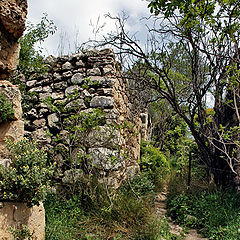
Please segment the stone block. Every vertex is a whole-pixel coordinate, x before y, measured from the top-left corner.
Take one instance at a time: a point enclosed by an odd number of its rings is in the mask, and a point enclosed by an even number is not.
[[[67,87],[67,82],[59,82],[54,84],[53,85],[54,89],[61,90],[65,90]]]
[[[70,71],[66,71],[68,72],[65,72],[61,75],[65,78],[69,78],[72,77],[72,72]]]
[[[45,126],[46,124],[46,120],[42,118],[43,119],[37,119],[33,121],[33,125],[37,128],[41,128]]]
[[[4,95],[12,104],[14,111],[14,120],[20,120],[22,117],[21,98],[21,94],[19,89],[18,88],[18,87],[12,85],[10,82],[6,81],[0,81],[0,93]]]
[[[90,80],[94,83],[96,84],[96,83],[101,86],[110,88],[113,87],[116,81],[116,79],[108,77],[91,76],[90,76]]]
[[[114,99],[111,97],[100,96],[96,96],[91,100],[90,105],[90,107],[98,108],[96,107],[105,108],[112,108],[114,105]]]
[[[106,148],[90,148],[89,150],[90,160],[89,160],[91,165],[96,168],[107,171],[111,170],[115,170],[119,169],[122,165],[122,160],[119,151],[113,150]]]
[[[82,89],[78,86],[72,86],[68,87],[65,91],[65,95],[68,96],[71,94],[72,94],[76,91],[78,91]]]
[[[51,94],[51,98],[53,98],[55,100],[64,99],[64,93],[60,92],[54,92]]]
[[[102,147],[114,149],[118,149],[118,148],[120,144],[120,131],[117,129],[113,127],[109,126],[99,126],[99,127],[89,133],[86,139],[86,144],[87,142],[88,147]]]
[[[6,148],[6,139],[9,139],[13,141],[18,141],[22,139],[24,135],[24,122],[20,120],[18,120],[16,121],[6,122],[1,124],[0,127],[0,158],[7,158],[8,156],[8,151]]]
[[[41,202],[39,206],[34,206],[30,208],[27,207],[25,203],[15,202],[3,202],[1,203],[0,214],[0,233],[1,239],[8,240],[12,240],[13,238],[12,234],[9,231],[9,227],[18,227],[22,225],[26,225],[32,235],[31,239],[38,240],[45,240],[45,211],[42,203]]]
[[[63,64],[62,67],[63,70],[69,70],[73,67],[72,66],[70,62],[67,62]]]
[[[84,77],[81,73],[77,73],[73,75],[71,79],[71,83],[76,84],[82,84],[84,80]]]
[[[56,113],[54,113],[49,115],[48,114],[47,120],[48,118],[48,126],[51,128],[59,129],[58,122],[59,124],[59,118]]]
[[[37,130],[31,133],[31,135],[33,139],[33,140],[37,141],[42,144],[44,144],[51,143],[51,139],[47,134],[47,128],[45,127],[43,128],[37,129]]]
[[[30,80],[32,81],[27,81],[26,84],[27,87],[34,87],[36,85],[37,81],[38,80]]]
[[[87,71],[87,75],[90,76],[101,76],[101,72],[99,68],[95,68],[91,69],[88,69]]]

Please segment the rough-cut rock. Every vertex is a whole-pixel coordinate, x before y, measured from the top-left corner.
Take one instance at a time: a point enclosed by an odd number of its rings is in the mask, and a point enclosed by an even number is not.
[[[96,129],[90,132],[87,137],[86,140],[88,147],[105,147],[111,149],[117,149],[119,148],[120,138],[121,138],[119,129],[114,128],[114,127],[105,126],[101,126]]]
[[[47,119],[48,119],[48,124],[50,128],[59,128],[58,124],[57,124],[59,121],[59,119],[56,113],[52,113],[54,114],[50,114]]]
[[[18,64],[19,48],[19,44],[18,40],[22,35],[25,29],[25,24],[27,12],[27,0],[1,0],[0,3],[0,91],[12,104],[14,111],[14,120],[4,122],[0,124],[0,163],[7,167],[10,163],[9,156],[6,146],[6,139],[9,139],[15,142],[21,140],[24,135],[24,124],[22,120],[21,97],[19,90],[9,82],[7,82],[11,73],[15,70]],[[9,227],[17,228],[24,224],[27,226],[32,236],[31,239],[40,240],[45,240],[45,213],[43,205],[28,208],[25,203],[3,202],[5,203],[0,204],[0,238],[4,240],[10,240],[14,238],[9,231]],[[41,86],[36,87],[37,80],[33,80],[28,83],[28,87],[35,87],[30,92],[40,92],[44,91],[47,92],[52,90],[50,88]],[[36,109],[32,109],[29,114],[33,119],[38,117]],[[35,126],[38,127],[45,125],[43,121],[35,120]],[[37,99],[31,98],[36,102]]]
[[[40,143],[44,144],[42,145],[49,143],[51,143],[51,139],[47,134],[47,130],[44,126],[44,128],[41,128],[36,130],[32,133],[31,134],[32,139],[39,142]]]
[[[22,139],[24,135],[24,123],[22,120],[19,120],[15,121],[10,121],[0,124],[0,159],[3,159],[8,158],[8,152],[6,148],[6,139],[9,139],[13,141],[18,141]]]
[[[102,108],[100,107],[107,108],[112,108],[114,105],[114,99],[110,97],[101,96],[97,96],[93,98],[90,103],[90,106],[94,108],[98,107]]]
[[[9,82],[5,81],[4,82],[0,82],[0,93],[6,97],[9,102],[11,102],[14,109],[14,120],[20,120],[22,117],[21,98],[21,94],[19,90],[16,86],[11,86]]]
[[[68,70],[72,68],[72,66],[70,62],[66,62],[66,63],[62,65],[62,69],[64,70]]]
[[[29,230],[32,235],[31,239],[38,240],[45,240],[45,211],[42,203],[41,202],[39,206],[33,206],[32,208],[28,208],[25,203],[13,202],[3,202],[1,203],[0,214],[0,233],[1,239],[8,240],[12,240],[13,238],[12,234],[10,233],[8,228],[10,227],[10,226],[14,228],[18,227],[22,225],[27,225]]]
[[[71,94],[72,94],[80,90],[81,88],[78,86],[72,86],[68,87],[65,91],[65,95],[68,96]]]
[[[98,169],[105,170],[115,170],[119,169],[122,165],[121,157],[120,153],[116,150],[112,150],[107,148],[102,148],[102,147],[100,148],[91,148],[89,149],[90,161],[91,165],[98,168]]]
[[[25,29],[25,25],[27,10],[27,0],[20,0],[22,1],[14,0],[0,0],[0,20],[1,24],[0,33],[0,80],[4,79],[8,80],[9,76],[16,68],[18,63],[19,47],[18,39],[21,37]]]
[[[71,82],[74,84],[82,84],[84,80],[84,76],[82,74],[78,73],[77,73],[73,75],[71,79]]]

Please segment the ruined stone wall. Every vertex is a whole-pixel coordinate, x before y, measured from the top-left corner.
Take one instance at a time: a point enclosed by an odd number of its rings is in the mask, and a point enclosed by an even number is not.
[[[91,157],[89,160],[94,167],[98,169],[102,176],[113,179],[117,184],[125,175],[134,173],[138,167],[137,160],[140,158],[141,120],[140,116],[132,116],[129,106],[128,94],[126,89],[127,83],[117,69],[113,51],[109,49],[98,51],[88,51],[74,55],[56,58],[52,57],[48,57],[46,61],[50,68],[49,72],[35,79],[30,79],[26,81],[26,90],[33,96],[29,96],[27,101],[32,107],[25,115],[25,128],[27,135],[38,141],[47,147],[52,145],[52,139],[45,132],[49,132],[56,136],[56,134],[65,135],[59,124],[60,120],[57,113],[53,113],[49,107],[42,101],[48,97],[52,98],[54,102],[66,100],[68,96],[76,90],[80,93],[78,104],[83,112],[91,112],[92,109],[101,108],[105,114],[105,124],[99,127],[98,132],[92,132],[88,134],[86,141],[88,143],[88,153]],[[119,160],[113,163],[108,159],[113,156]],[[109,124],[119,126],[113,130],[109,130]],[[55,160],[62,162],[62,156],[56,156]],[[67,178],[67,174],[68,170],[62,173],[63,178]],[[87,89],[83,87],[87,82],[91,85]],[[111,134],[111,140],[106,140]]]

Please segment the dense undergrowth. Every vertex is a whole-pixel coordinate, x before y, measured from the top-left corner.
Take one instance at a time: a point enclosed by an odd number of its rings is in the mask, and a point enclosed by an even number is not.
[[[182,224],[187,227],[193,228],[197,228],[201,234],[209,239],[222,240],[235,240],[240,239],[240,195],[235,190],[231,189],[225,190],[204,191],[193,194],[182,193],[178,195],[169,195],[167,204],[169,216],[178,223]]]
[[[44,204],[46,211],[46,240],[70,240],[74,239],[91,240],[110,239],[115,240],[120,239],[153,240],[164,239],[169,240],[178,238],[170,233],[168,224],[165,218],[156,218],[154,213],[153,202],[152,187],[146,187],[149,182],[144,175],[142,184],[136,184],[133,179],[131,182],[125,182],[118,190],[110,192],[106,190],[104,185],[93,181],[88,187],[88,194],[84,192],[70,199],[66,199],[61,198],[55,194],[49,195]]]
[[[118,189],[112,189],[99,182],[93,177],[83,179],[79,179],[77,185],[75,182],[75,190],[73,195],[70,190],[62,189],[61,193],[53,194],[49,195],[44,203],[46,211],[46,240],[64,240],[77,239],[81,240],[100,239],[152,240],[165,239],[167,240],[180,239],[170,233],[169,226],[165,218],[157,218],[155,214],[154,201],[157,192],[161,191],[164,185],[170,169],[166,159],[161,152],[150,144],[144,144],[142,151],[142,157],[140,163],[141,171],[134,178],[125,180]]]

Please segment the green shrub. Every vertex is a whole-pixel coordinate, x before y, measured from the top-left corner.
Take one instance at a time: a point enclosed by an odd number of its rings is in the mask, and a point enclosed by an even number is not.
[[[168,213],[171,217],[179,223],[183,224],[189,227],[197,227],[204,236],[210,239],[225,240],[231,240],[240,239],[240,230],[239,232],[240,216],[239,214],[240,210],[240,201],[239,194],[231,189],[223,191],[218,191],[210,192],[206,191],[199,193],[191,195],[182,194],[175,196],[169,196],[167,201]]]
[[[158,190],[162,190],[162,189],[168,180],[168,178],[170,171],[170,166],[165,156],[159,149],[159,148],[154,147],[152,143],[150,142],[142,142],[141,147],[141,156],[139,164],[140,166],[141,171],[146,172],[152,180],[157,189]]]
[[[1,93],[0,94],[0,123],[4,122],[8,120],[10,120],[14,118],[14,110],[11,102],[9,102],[5,96]]]
[[[31,235],[29,230],[27,226],[22,224],[16,227],[11,227],[10,226],[9,231],[12,235],[14,240],[31,240],[32,235]]]
[[[51,35],[53,35],[56,31],[56,27],[53,22],[53,21],[48,19],[46,13],[42,18],[40,23],[36,24],[36,25],[29,23],[27,25],[26,33],[21,37],[19,41],[21,47],[20,49],[18,70],[19,68],[20,73],[23,73],[26,77],[30,77],[30,75],[34,73],[38,73],[38,74],[46,72],[47,68],[45,63],[44,62],[44,57],[42,54],[42,48],[38,47],[38,50],[36,50],[36,45],[41,43]]]
[[[166,221],[162,219],[156,219],[154,215],[154,208],[153,199],[151,195],[146,196],[138,195],[131,190],[134,185],[130,186],[128,181],[124,182],[118,190],[111,189],[104,184],[97,182],[93,179],[89,179],[88,183],[84,185],[83,192],[76,195],[70,199],[64,199],[57,195],[49,195],[44,203],[46,214],[46,240],[68,240],[72,239],[87,240],[98,240],[111,239],[132,240],[137,239],[142,240],[157,239],[177,239],[170,233],[168,225]],[[144,191],[139,191],[145,193]]]
[[[139,172],[134,178],[129,181],[131,182],[129,182],[134,192],[135,193],[139,196],[143,196],[147,194],[151,194],[155,192],[154,191],[155,185],[154,185],[152,177],[150,176],[148,172]]]
[[[11,161],[9,166],[7,168],[0,164],[0,199],[3,200],[25,202],[30,206],[38,204],[39,202],[43,200],[50,186],[50,180],[53,174],[54,170],[54,166],[48,163],[47,155],[43,149],[38,149],[36,142],[32,142],[25,138],[20,141],[15,143],[7,139],[7,147],[10,153],[9,158],[10,156]]]

